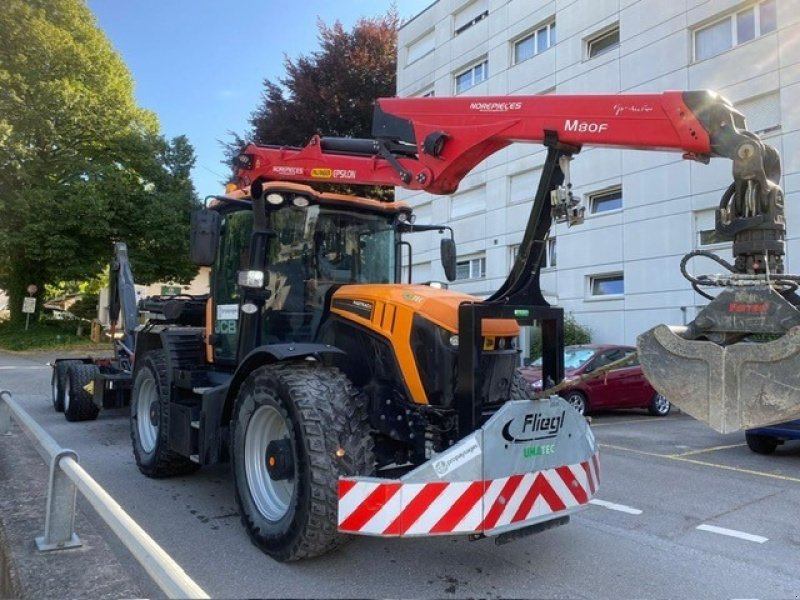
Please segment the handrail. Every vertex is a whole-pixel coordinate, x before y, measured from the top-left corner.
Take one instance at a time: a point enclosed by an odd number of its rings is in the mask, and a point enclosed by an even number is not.
[[[50,472],[45,529],[45,535],[35,539],[40,550],[54,550],[80,545],[80,541],[73,531],[76,487],[80,491],[167,596],[171,598],[209,598],[208,594],[195,582],[186,573],[124,510],[79,464],[77,454],[72,450],[61,448],[53,438],[14,400],[10,391],[0,390],[0,435],[9,435],[12,416],[34,445],[44,460],[50,462]]]

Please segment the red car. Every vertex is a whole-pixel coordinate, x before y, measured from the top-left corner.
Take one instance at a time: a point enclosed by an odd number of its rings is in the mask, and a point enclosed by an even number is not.
[[[637,360],[622,367],[609,371],[594,378],[583,381],[561,391],[560,395],[565,399],[581,414],[603,409],[634,408],[646,408],[653,416],[665,416],[670,412],[671,406],[670,402],[653,388],[645,377]],[[579,345],[566,347],[564,353],[565,379],[570,380],[590,373],[598,368],[637,352],[635,347],[616,345]],[[541,368],[541,358],[519,371],[528,382],[534,392],[542,391]]]

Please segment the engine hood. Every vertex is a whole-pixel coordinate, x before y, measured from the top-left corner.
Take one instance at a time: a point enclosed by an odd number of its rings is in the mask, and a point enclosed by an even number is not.
[[[346,285],[337,289],[333,296],[334,307],[342,308],[349,303],[353,308],[352,312],[360,311],[362,317],[367,318],[376,310],[384,310],[385,304],[408,310],[425,318],[439,326],[453,333],[458,333],[458,306],[465,302],[479,302],[480,298],[459,292],[422,285],[374,284],[368,285]],[[519,325],[514,319],[485,319],[482,323],[482,336],[510,337],[519,335]]]

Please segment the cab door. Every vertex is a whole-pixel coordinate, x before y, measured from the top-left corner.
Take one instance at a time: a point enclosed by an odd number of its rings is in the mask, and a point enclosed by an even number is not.
[[[212,308],[214,363],[236,365],[240,306],[240,291],[237,280],[239,270],[246,269],[253,221],[252,210],[239,210],[223,214],[219,249],[212,275],[212,290],[213,304]]]

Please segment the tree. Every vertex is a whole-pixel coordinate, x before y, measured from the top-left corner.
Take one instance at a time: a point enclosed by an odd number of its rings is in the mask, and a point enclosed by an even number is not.
[[[396,38],[399,21],[396,11],[392,8],[385,16],[371,19],[361,18],[348,33],[338,21],[331,27],[318,21],[320,50],[295,59],[284,57],[286,76],[277,81],[265,80],[261,103],[250,117],[252,129],[249,135],[241,136],[234,134],[234,140],[227,145],[227,155],[233,160],[243,146],[243,137],[260,144],[290,145],[303,146],[316,134],[341,137],[371,137],[371,129],[373,106],[376,98],[395,95],[396,77]],[[383,189],[377,192],[390,199],[393,190]]]
[[[132,77],[82,0],[6,0],[0,15],[0,287],[8,291],[13,320],[19,320],[26,286],[33,283],[42,291],[45,284],[93,277],[108,264],[114,239],[128,241],[138,280],[144,283],[163,277],[187,282],[196,271],[188,262],[188,215],[196,198],[188,174],[194,161],[193,150],[183,136],[169,142],[159,135],[156,116],[135,105]]]

